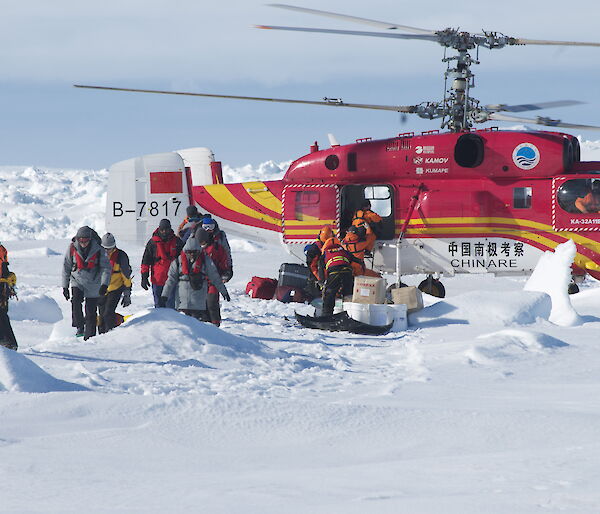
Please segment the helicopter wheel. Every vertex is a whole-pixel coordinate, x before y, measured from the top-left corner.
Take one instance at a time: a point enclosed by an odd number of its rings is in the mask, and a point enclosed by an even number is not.
[[[439,279],[435,279],[430,274],[426,279],[419,284],[418,289],[423,292],[435,297],[440,298],[445,298],[445,288]]]
[[[568,287],[568,294],[570,295],[578,293],[580,291],[579,287],[576,283],[572,282],[571,282]]]

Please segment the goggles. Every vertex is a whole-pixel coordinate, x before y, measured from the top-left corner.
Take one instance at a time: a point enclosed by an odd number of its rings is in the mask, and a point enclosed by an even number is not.
[[[91,238],[85,237],[79,237],[81,238],[77,238],[78,242],[83,243],[89,243],[90,239]]]

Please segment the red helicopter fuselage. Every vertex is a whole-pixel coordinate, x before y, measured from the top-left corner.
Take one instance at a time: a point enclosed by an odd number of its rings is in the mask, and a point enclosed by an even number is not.
[[[366,198],[383,218],[383,229],[374,253],[374,266],[383,271],[393,271],[397,265],[395,246],[401,233],[401,273],[528,273],[534,268],[541,253],[571,239],[577,244],[574,273],[600,276],[600,162],[581,162],[579,143],[573,136],[558,132],[485,130],[452,133],[427,132],[419,135],[408,133],[384,140],[363,139],[351,144],[319,150],[316,144],[311,147],[311,152],[293,162],[281,180],[232,184],[217,184],[193,187],[193,199],[206,211],[217,217],[226,230],[258,240],[282,240],[294,254],[300,256],[304,245],[312,241],[324,224],[332,224],[343,234],[351,222],[353,213]]]

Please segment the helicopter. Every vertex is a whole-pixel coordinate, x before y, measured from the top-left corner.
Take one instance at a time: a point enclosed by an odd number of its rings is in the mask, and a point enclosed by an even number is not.
[[[168,200],[179,204],[187,198],[218,220],[222,229],[255,241],[284,243],[289,252],[302,260],[304,245],[313,241],[324,224],[335,226],[342,238],[352,222],[352,215],[367,199],[383,220],[371,261],[372,269],[395,274],[400,287],[402,274],[426,274],[418,289],[438,297],[446,296],[440,277],[462,273],[506,275],[525,275],[532,272],[542,253],[572,239],[577,247],[569,293],[575,293],[586,274],[600,281],[600,162],[582,162],[579,139],[557,128],[600,130],[597,126],[568,123],[546,117],[522,118],[519,113],[582,103],[572,100],[515,105],[483,104],[471,95],[475,78],[471,67],[479,62],[479,48],[492,50],[521,45],[587,46],[600,47],[600,43],[525,39],[487,30],[474,34],[450,28],[437,31],[284,4],[270,4],[274,7],[374,26],[382,32],[259,25],[259,29],[430,41],[444,47],[444,96],[441,100],[412,105],[384,105],[347,103],[336,97],[315,101],[83,85],[74,87],[117,91],[222,98],[393,111],[441,121],[441,128],[418,133],[404,132],[382,140],[363,138],[342,146],[331,135],[329,148],[321,149],[317,143],[311,144],[309,153],[293,161],[281,180],[223,184],[221,168],[210,152],[191,165],[190,151],[181,151],[173,161],[162,154],[124,161],[113,167],[137,182],[145,173],[147,186],[135,185],[136,197],[114,200],[124,183],[122,177],[108,194],[107,228],[116,233],[126,216],[147,235],[148,222],[157,217],[182,217]],[[491,121],[527,123],[548,127],[552,130],[500,130],[496,127],[478,129],[475,125]],[[163,185],[174,176],[176,187]]]

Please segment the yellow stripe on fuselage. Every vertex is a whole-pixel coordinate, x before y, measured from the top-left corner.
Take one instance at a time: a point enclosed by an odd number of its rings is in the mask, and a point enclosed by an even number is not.
[[[303,221],[295,220],[285,220],[285,226],[295,226],[300,227],[304,226],[325,225],[333,225],[335,222],[335,220],[322,220],[314,217],[314,222],[307,222],[307,220],[301,220]]]
[[[280,220],[259,212],[240,202],[228,189],[225,185],[208,185],[204,187],[209,195],[218,203],[231,210],[239,213],[274,225],[281,226],[281,220]]]
[[[256,202],[277,213],[282,213],[282,203],[276,196],[271,193],[266,185],[262,182],[244,182],[242,184],[246,190]]]
[[[577,232],[565,231],[558,231],[549,225],[529,220],[509,218],[505,218],[483,217],[479,218],[473,217],[449,217],[447,218],[411,219],[408,225],[426,225],[424,228],[418,228],[410,227],[408,232],[412,234],[419,230],[423,234],[440,232],[440,227],[427,225],[470,224],[478,224],[483,226],[475,227],[444,227],[452,230],[457,233],[474,232],[481,232],[485,231],[492,232],[503,232],[508,234],[517,235],[521,233],[519,229],[485,226],[485,224],[497,224],[514,225],[518,227],[526,227],[532,229],[537,229],[543,232],[555,234],[566,239],[571,239],[578,244],[590,250],[595,251],[600,253],[600,243],[592,239],[586,237]],[[396,224],[402,224],[402,221],[397,220]],[[525,234],[530,232],[523,232]]]

